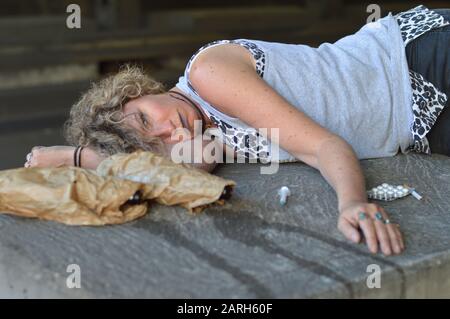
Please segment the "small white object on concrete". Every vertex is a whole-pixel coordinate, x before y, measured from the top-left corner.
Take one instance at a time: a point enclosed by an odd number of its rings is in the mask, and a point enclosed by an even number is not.
[[[408,190],[411,194],[414,197],[418,200],[421,200],[422,198],[422,196],[417,193],[415,189],[415,188],[408,186],[410,185],[404,184],[404,187],[408,189]]]
[[[418,194],[415,190],[416,189],[411,189],[411,193],[416,199],[421,200],[422,198],[422,196]]]
[[[279,190],[278,192],[278,196],[280,196],[280,203],[281,205],[285,205],[287,201],[287,197],[291,195],[290,189],[286,186],[282,186]]]

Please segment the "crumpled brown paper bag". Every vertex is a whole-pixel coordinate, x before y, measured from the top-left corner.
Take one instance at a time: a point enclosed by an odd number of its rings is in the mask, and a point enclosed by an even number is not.
[[[72,167],[52,168],[23,168],[0,171],[0,213],[51,220],[70,225],[100,225],[125,223],[147,214],[147,200],[153,200],[166,205],[180,205],[192,211],[198,211],[210,204],[223,202],[224,195],[229,195],[235,185],[234,181],[224,179],[184,164],[176,164],[167,159],[149,152],[139,152],[130,154],[118,154],[104,160],[96,171]],[[129,200],[138,193],[140,199],[136,203]]]
[[[234,181],[225,179],[214,175],[186,164],[176,164],[169,159],[150,152],[138,151],[130,154],[116,154],[104,160],[97,168],[97,173],[102,176],[113,176],[139,182],[145,184],[143,195],[144,199],[155,199],[159,204],[170,205],[180,205],[186,208],[190,211],[200,211],[207,205],[213,203],[221,203],[220,198],[227,198],[236,184]]]
[[[56,221],[70,225],[100,225],[124,223],[135,219],[147,213],[147,202],[131,205],[125,203],[138,191],[142,192],[144,184],[108,177],[100,177],[93,171],[72,167],[64,168],[23,168],[0,171],[0,212],[10,214]]]

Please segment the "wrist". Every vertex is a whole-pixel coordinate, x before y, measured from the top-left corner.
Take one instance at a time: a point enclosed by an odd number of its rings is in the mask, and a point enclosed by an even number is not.
[[[75,166],[74,161],[74,154],[76,147],[69,147],[68,145],[64,151],[64,157],[63,155],[64,161],[64,166]]]
[[[73,156],[73,165],[76,167],[82,167],[82,158],[81,158],[84,147],[80,146],[77,146],[74,151]]]
[[[340,213],[347,208],[351,206],[364,203],[364,204],[368,203],[368,199],[366,195],[364,196],[360,196],[349,199],[339,201],[339,207],[338,205],[339,213]]]
[[[86,147],[82,149],[80,160],[81,158],[81,163],[83,168],[92,169],[96,169],[97,167],[104,158],[105,160],[105,156],[103,156],[91,148]]]

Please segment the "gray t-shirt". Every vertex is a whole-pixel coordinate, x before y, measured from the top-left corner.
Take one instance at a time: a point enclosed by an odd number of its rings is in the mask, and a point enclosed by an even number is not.
[[[390,14],[374,23],[367,24],[354,34],[345,37],[332,44],[325,43],[316,48],[299,44],[288,44],[255,40],[241,39],[253,43],[264,52],[264,66],[263,79],[282,96],[299,110],[330,131],[344,138],[354,149],[359,159],[386,157],[393,156],[400,150],[406,153],[409,146],[414,143],[410,129],[413,118],[411,106],[412,91],[404,46],[399,27],[394,17]],[[190,62],[183,77],[180,77],[177,86],[200,104],[208,115],[212,114],[233,126],[245,130],[253,129],[239,119],[231,117],[219,111],[200,97],[188,82]],[[278,158],[273,159],[281,162],[297,160],[290,154],[281,148]]]

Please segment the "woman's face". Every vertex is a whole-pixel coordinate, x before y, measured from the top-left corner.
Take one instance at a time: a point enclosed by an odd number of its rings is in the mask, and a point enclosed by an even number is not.
[[[125,121],[134,128],[146,136],[159,137],[165,144],[174,144],[182,140],[187,139],[187,137],[171,138],[177,128],[186,129],[191,134],[189,139],[193,137],[195,120],[200,120],[199,114],[191,106],[184,102],[172,97],[167,93],[154,95],[147,95],[131,100],[124,105],[123,112],[126,118]],[[177,132],[178,136],[182,134],[183,130]]]

